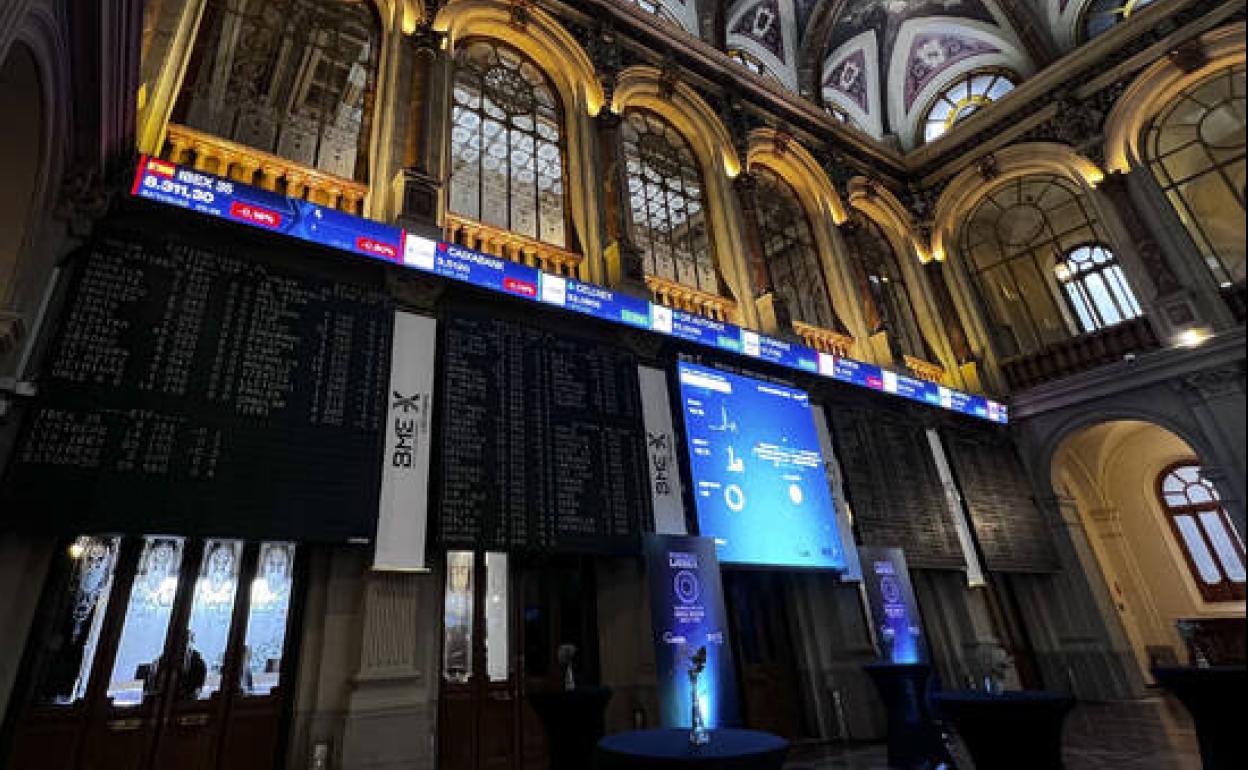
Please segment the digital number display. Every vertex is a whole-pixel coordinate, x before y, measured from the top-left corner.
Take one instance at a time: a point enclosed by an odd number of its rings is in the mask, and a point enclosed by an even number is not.
[[[808,395],[801,390],[683,362],[677,366],[700,535],[714,538],[720,563],[756,566],[843,569],[846,565],[832,500]]]
[[[674,337],[700,345],[883,392],[1001,424],[1008,423],[1008,407],[983,397],[958,392],[866,363],[820,353],[804,345],[773,338],[731,324],[660,305],[591,284],[544,273],[538,269],[449,243],[430,240],[394,227],[144,156],[140,161],[131,192],[135,196],[191,210],[228,221],[238,222],[350,253],[402,265],[489,290],[559,307],[570,311]]]

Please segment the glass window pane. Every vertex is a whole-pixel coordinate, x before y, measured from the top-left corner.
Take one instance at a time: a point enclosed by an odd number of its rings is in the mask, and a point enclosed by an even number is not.
[[[1104,325],[1109,326],[1121,322],[1122,317],[1100,273],[1091,273],[1086,279],[1088,293]]]
[[[487,553],[485,557],[487,576],[485,614],[486,618],[485,639],[487,658],[487,671],[490,681],[501,682],[510,679],[511,670],[510,659],[510,610],[508,556],[504,553]]]
[[[243,545],[241,541],[210,540],[206,543],[198,579],[195,587],[188,624],[187,643],[178,683],[178,697],[184,699],[207,699],[220,690],[221,676],[237,591],[240,563]]]
[[[1208,585],[1217,585],[1223,581],[1222,573],[1213,558],[1207,547],[1200,527],[1192,516],[1183,515],[1175,517],[1176,523],[1182,535],[1183,541],[1197,569],[1200,579]]]
[[[293,584],[293,572],[296,548],[295,544],[283,542],[264,542],[260,547],[256,575],[251,583],[247,623],[244,642],[240,687],[244,695],[253,696],[266,695],[279,686]]]
[[[49,639],[39,683],[36,689],[35,700],[41,704],[69,704],[79,700],[85,695],[104,619],[109,605],[120,541],[118,537],[94,537],[84,536],[76,539],[69,548],[71,566],[66,601],[57,621],[58,625]]]
[[[122,631],[106,695],[116,707],[139,706],[157,684],[176,594],[184,550],[184,542],[181,538],[163,537],[147,537],[145,541],[131,590]]]
[[[1222,509],[1200,513],[1200,520],[1212,544],[1225,573],[1232,582],[1245,583],[1245,569],[1242,557],[1240,553],[1227,530],[1226,516]]]
[[[473,673],[472,637],[473,633],[474,597],[473,593],[475,560],[472,551],[453,551],[447,553],[447,570],[444,607],[443,675],[448,681],[467,684]]]

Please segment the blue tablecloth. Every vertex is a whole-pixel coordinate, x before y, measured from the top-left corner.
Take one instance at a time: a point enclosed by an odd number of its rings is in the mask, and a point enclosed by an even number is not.
[[[604,770],[670,770],[676,768],[699,768],[703,770],[781,770],[790,745],[784,739],[766,733],[740,730],[717,730],[712,732],[710,744],[698,747],[690,745],[688,730],[647,730],[618,734],[604,738],[598,745],[599,769]]]
[[[1070,695],[1039,691],[1017,691],[992,694],[981,692],[940,692],[932,698],[946,721],[951,723],[961,737],[977,767],[992,770],[998,768],[1014,770],[1061,770],[1063,766],[1061,748],[1063,723],[1076,702]]]
[[[1198,739],[1204,770],[1227,770],[1243,768],[1248,752],[1243,736],[1243,701],[1248,675],[1244,666],[1222,666],[1209,668],[1183,667],[1155,667],[1152,672],[1158,683],[1174,694],[1184,705],[1192,717]]]

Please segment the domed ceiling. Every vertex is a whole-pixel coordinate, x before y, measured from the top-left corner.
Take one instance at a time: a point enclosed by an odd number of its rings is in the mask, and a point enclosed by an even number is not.
[[[1093,6],[1145,6],[1152,0],[730,0],[725,19],[727,50],[746,65],[823,104],[838,117],[877,138],[894,137],[906,149],[921,142],[925,114],[945,89],[972,73],[989,70],[1017,83],[1037,69],[1027,43],[1058,52],[1073,49],[1085,10]]]

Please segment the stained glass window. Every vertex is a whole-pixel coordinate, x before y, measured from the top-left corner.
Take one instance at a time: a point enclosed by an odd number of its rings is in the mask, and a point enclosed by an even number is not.
[[[848,227],[843,229],[850,257],[850,267],[855,279],[869,330],[874,334],[882,330],[887,330],[899,353],[926,360],[931,358],[920,334],[909,290],[892,244],[878,225],[868,217],[855,213]]]
[[[132,586],[107,692],[114,706],[129,707],[140,705],[156,686],[166,661],[162,660],[176,596],[185,547],[182,538],[148,536],[145,540]]]
[[[828,329],[838,330],[839,325],[834,314],[814,235],[802,204],[791,186],[766,166],[757,165],[752,171],[758,183],[756,194],[760,240],[774,290],[784,300],[793,319]]]
[[[974,278],[972,285],[984,309],[998,350],[1003,357],[1031,354],[1087,331],[1073,306],[1054,266],[1084,245],[1108,241],[1083,190],[1074,181],[1054,175],[1034,175],[1011,180],[990,191],[972,212],[960,230],[961,251]]]
[[[1243,601],[1245,597],[1245,554],[1244,543],[1224,507],[1216,487],[1206,478],[1200,465],[1194,462],[1185,462],[1167,468],[1158,479],[1158,495],[1172,525],[1174,534],[1183,548],[1194,579],[1205,601]]]
[[[1091,332],[1106,328],[1142,315],[1140,307],[1115,256],[1101,244],[1085,244],[1071,250],[1053,269],[1071,310],[1076,314],[1082,332]]]
[[[284,542],[265,542],[260,545],[256,573],[250,588],[248,615],[245,633],[240,687],[244,696],[259,696],[268,695],[281,684],[281,672],[291,604],[296,550],[295,544]]]
[[[230,0],[207,0],[194,55],[174,119],[189,126],[342,177],[363,179],[366,170],[369,123],[367,94],[374,88],[380,34],[370,3],[345,0],[267,0],[262,3],[241,3]]]
[[[633,243],[643,253],[645,273],[669,279],[712,294],[719,294],[719,283],[713,260],[704,201],[704,187],[699,165],[686,139],[664,119],[648,111],[633,109],[625,113],[621,131],[626,167]]]
[[[945,134],[958,122],[968,117],[989,104],[1000,99],[1015,88],[1017,78],[1010,74],[997,71],[983,71],[971,73],[959,79],[939,94],[928,109],[922,124],[922,141],[930,142]]]
[[[1154,0],[1093,0],[1084,11],[1081,24],[1081,34],[1084,41],[1090,40],[1108,31],[1118,24],[1126,20],[1134,13],[1152,4]]]
[[[1216,282],[1225,290],[1245,283],[1245,65],[1239,64],[1218,73],[1182,93],[1156,119],[1148,133],[1147,149],[1153,172],[1200,250]]]
[[[209,698],[221,689],[221,676],[225,661],[237,590],[243,545],[242,541],[209,540],[205,545],[198,578],[195,585],[188,623],[186,645],[178,681],[178,697],[185,700]]]
[[[567,247],[562,111],[553,86],[543,72],[517,50],[490,40],[473,40],[461,45],[456,55],[451,128],[451,170],[449,204],[453,213],[560,247]]]
[[[62,593],[62,604],[56,611],[56,624],[45,646],[47,657],[43,662],[35,699],[42,704],[68,705],[80,700],[85,696],[113,586],[120,544],[120,538],[83,536],[75,539],[68,549],[69,567],[69,589]]]

